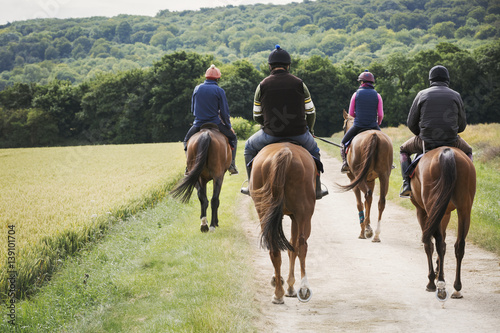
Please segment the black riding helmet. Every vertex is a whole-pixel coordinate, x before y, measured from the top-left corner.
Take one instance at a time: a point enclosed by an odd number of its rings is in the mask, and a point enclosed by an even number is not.
[[[449,82],[450,80],[449,73],[447,69],[447,68],[441,65],[437,65],[437,66],[432,67],[429,73],[429,79],[431,82],[440,81],[445,82]]]
[[[274,50],[271,52],[268,58],[268,62],[270,65],[277,64],[290,65],[291,63],[291,58],[288,52],[280,47],[280,45],[276,45]]]

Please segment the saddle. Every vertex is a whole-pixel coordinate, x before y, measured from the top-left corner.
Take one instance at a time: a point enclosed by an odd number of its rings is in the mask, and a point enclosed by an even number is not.
[[[219,132],[219,128],[217,124],[213,123],[205,123],[199,128],[202,129],[209,129],[218,130]]]
[[[318,172],[324,173],[323,163],[315,157],[311,155],[312,156],[317,168]],[[276,142],[273,143],[281,143],[288,142],[296,145],[301,146],[298,142],[287,138],[283,138]],[[251,168],[253,161],[255,158],[255,157],[246,165],[250,168]]]

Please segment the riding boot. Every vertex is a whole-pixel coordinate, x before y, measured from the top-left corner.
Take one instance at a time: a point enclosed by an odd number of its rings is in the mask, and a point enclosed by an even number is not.
[[[410,182],[410,178],[408,174],[406,172],[407,168],[410,166],[411,162],[409,155],[405,153],[401,153],[400,157],[401,169],[401,170],[403,181],[399,196],[402,198],[410,198],[411,192]]]
[[[232,151],[232,159],[231,164],[228,170],[230,175],[238,175],[239,173],[237,168],[235,164],[236,151],[236,147],[235,147],[231,149]]]
[[[329,194],[328,189],[323,189],[322,186],[320,179],[320,174],[318,171],[316,178],[316,200],[318,200],[325,196]]]
[[[245,164],[247,173],[247,177],[248,177],[246,181],[248,185],[248,183],[250,178],[251,170],[251,166],[250,162],[252,161],[253,157],[254,156],[246,155],[245,156]],[[246,195],[250,195],[249,187],[248,186],[246,187],[242,187],[240,191],[241,191],[241,193]]]
[[[343,145],[342,145],[340,153],[341,153],[341,155],[343,163],[341,169],[341,173],[348,173],[350,171],[349,167],[347,163],[345,150],[345,146]]]

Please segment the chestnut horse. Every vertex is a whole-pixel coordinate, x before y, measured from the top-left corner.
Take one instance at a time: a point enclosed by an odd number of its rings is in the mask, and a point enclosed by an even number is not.
[[[231,149],[226,136],[219,131],[216,125],[213,126],[203,126],[201,130],[193,135],[187,142],[187,173],[185,176],[171,193],[176,197],[181,197],[181,202],[186,202],[190,199],[193,189],[196,187],[201,207],[201,231],[206,233],[209,229],[206,214],[208,206],[207,189],[207,183],[213,179],[213,193],[211,201],[212,214],[211,218],[210,231],[214,231],[218,224],[218,217],[219,197],[225,173],[229,168],[231,161]]]
[[[308,247],[307,241],[311,231],[311,219],[314,211],[316,200],[315,192],[317,167],[310,153],[302,147],[288,142],[271,144],[262,149],[254,159],[249,184],[250,194],[253,200],[260,220],[261,230],[261,246],[269,250],[270,257],[275,271],[271,283],[275,288],[272,302],[276,304],[284,303],[283,297],[285,293],[283,286],[284,281],[281,275],[281,250],[288,250],[289,261],[288,288],[285,296],[292,297],[297,296],[301,302],[308,302],[312,295],[307,278],[305,267],[306,256]],[[295,279],[294,272],[295,260],[298,256],[300,262],[301,274],[301,282],[298,294],[294,288]],[[285,214],[291,218],[291,237],[289,242],[283,232],[282,221]]]
[[[393,147],[391,139],[384,133],[378,130],[366,130],[356,135],[352,140],[347,153],[347,159],[350,170],[347,175],[352,183],[340,187],[343,191],[353,190],[356,198],[361,230],[359,238],[363,239],[372,237],[373,231],[370,225],[370,215],[375,183],[375,179],[379,178],[380,192],[378,207],[378,221],[373,242],[380,242],[381,222],[382,214],[385,208],[389,182],[389,178],[392,170],[393,156]],[[353,124],[355,118],[350,116],[344,109],[344,135]],[[365,193],[365,199],[364,206],[361,199],[361,192]]]
[[[426,289],[431,292],[435,291],[439,300],[444,301],[448,298],[448,293],[445,289],[443,266],[446,248],[445,239],[451,212],[456,209],[458,217],[458,232],[455,244],[456,268],[456,273],[454,285],[455,291],[451,298],[461,298],[461,264],[465,250],[465,241],[470,225],[471,213],[476,187],[476,173],[474,165],[468,157],[459,149],[447,147],[440,147],[427,152],[420,160],[411,179],[411,200],[416,208],[417,217],[423,233],[422,239],[427,256],[429,273],[429,282]],[[433,268],[432,258],[434,247],[431,239],[434,238],[438,257],[436,273]],[[438,290],[436,291],[436,278],[438,282]]]

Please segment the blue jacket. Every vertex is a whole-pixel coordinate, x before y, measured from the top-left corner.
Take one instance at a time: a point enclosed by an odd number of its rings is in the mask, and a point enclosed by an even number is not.
[[[222,88],[219,87],[216,81],[207,79],[205,82],[195,87],[192,98],[191,110],[195,117],[193,125],[199,127],[204,124],[209,122],[217,124],[223,123],[229,128],[231,128],[229,109],[225,92]]]

